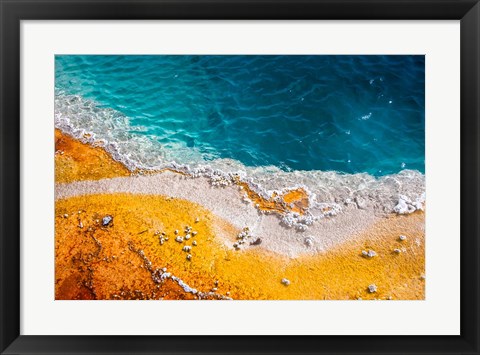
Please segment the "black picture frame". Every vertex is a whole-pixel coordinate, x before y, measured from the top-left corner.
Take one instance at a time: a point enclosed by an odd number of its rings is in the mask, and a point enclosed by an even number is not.
[[[286,353],[353,354],[359,353],[372,354],[387,353],[479,354],[479,280],[479,217],[478,213],[479,191],[479,160],[480,15],[478,0],[266,0],[125,0],[121,1],[57,0],[0,0],[1,37],[0,44],[1,67],[0,132],[0,194],[1,198],[0,233],[1,268],[0,273],[1,300],[0,305],[0,349],[2,354],[188,354],[193,353],[258,354]],[[426,20],[461,20],[461,336],[202,336],[20,336],[20,161],[21,157],[20,126],[20,21],[25,20],[78,20],[181,19],[285,19]]]

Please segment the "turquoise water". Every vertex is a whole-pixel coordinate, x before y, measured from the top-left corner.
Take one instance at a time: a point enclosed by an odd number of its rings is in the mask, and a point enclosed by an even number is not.
[[[425,56],[337,56],[323,55],[293,56],[193,56],[92,56],[62,55],[55,58],[56,111],[68,118],[79,128],[101,135],[108,133],[113,145],[132,140],[138,143],[127,153],[132,161],[153,165],[152,156],[157,155],[160,162],[169,159],[185,164],[200,160],[210,162],[219,159],[233,159],[248,167],[275,166],[284,171],[301,170],[337,171],[343,173],[366,173],[377,176],[397,173],[406,168],[424,173],[425,117]]]

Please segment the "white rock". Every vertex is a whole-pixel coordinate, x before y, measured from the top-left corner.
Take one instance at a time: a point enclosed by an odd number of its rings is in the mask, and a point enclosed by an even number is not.
[[[365,209],[366,207],[366,200],[362,199],[364,198],[359,197],[355,197],[355,199],[354,199],[358,209]]]
[[[304,241],[305,245],[310,248],[311,247],[313,246],[314,242],[313,238],[311,237],[306,237]]]
[[[110,224],[113,220],[113,217],[109,215],[108,215],[102,218],[102,226],[106,226]]]
[[[367,250],[369,251],[362,250],[362,255],[367,258],[372,258],[376,256],[377,256],[376,252],[372,250]]]
[[[399,195],[399,199],[397,204],[394,208],[393,211],[398,214],[407,214],[412,213],[418,210],[424,210],[425,196],[425,194],[423,194],[414,201],[411,200],[411,199],[404,195]]]
[[[394,208],[394,212],[398,214],[405,214],[409,213],[409,211],[407,203],[402,199],[400,199],[397,204]]]

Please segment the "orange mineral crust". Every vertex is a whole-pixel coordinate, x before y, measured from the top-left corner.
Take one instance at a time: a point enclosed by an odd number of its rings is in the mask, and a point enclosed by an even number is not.
[[[366,232],[352,237],[350,242],[319,254],[306,254],[294,259],[266,251],[259,245],[248,245],[238,251],[231,247],[240,231],[198,204],[164,196],[121,194],[99,194],[56,200],[55,279],[55,299],[269,299],[424,299],[424,213],[382,219]]]
[[[55,128],[55,183],[63,183],[81,180],[95,180],[123,176],[129,176],[130,172],[124,165],[112,159],[110,155],[102,148],[82,143],[61,132],[61,131]]]
[[[253,190],[247,183],[237,180],[236,184],[242,187],[248,196],[253,202],[256,207],[260,210],[281,213],[296,212],[302,214],[308,209],[309,203],[308,194],[304,189],[300,188],[294,190],[290,190],[281,194],[274,192],[269,198],[265,198]]]

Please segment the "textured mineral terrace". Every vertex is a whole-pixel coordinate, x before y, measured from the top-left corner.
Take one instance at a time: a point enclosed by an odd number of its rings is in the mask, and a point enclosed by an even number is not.
[[[56,130],[55,174],[56,178],[56,299],[366,299],[424,299],[424,211],[403,215],[377,215],[370,210],[348,206],[334,215],[327,206],[323,217],[301,229],[291,225],[284,216],[308,217],[308,198],[302,189],[280,193],[275,196],[261,196],[244,183],[215,184],[207,177],[193,177],[167,170],[145,174],[133,173],[114,160],[101,148],[82,143]]]

